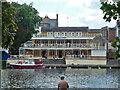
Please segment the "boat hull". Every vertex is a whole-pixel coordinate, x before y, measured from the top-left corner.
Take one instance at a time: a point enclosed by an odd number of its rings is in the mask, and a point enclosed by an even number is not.
[[[33,69],[42,68],[46,68],[44,66],[40,64],[36,65],[21,65],[23,64],[19,65],[12,65],[11,63],[10,67],[16,69]]]

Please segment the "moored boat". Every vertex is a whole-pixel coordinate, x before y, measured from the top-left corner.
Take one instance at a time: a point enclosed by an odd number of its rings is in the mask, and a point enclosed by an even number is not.
[[[43,65],[42,59],[40,58],[29,58],[28,60],[24,62],[20,61],[16,63],[10,63],[10,67],[12,68],[21,69],[30,69],[41,68],[45,68]]]

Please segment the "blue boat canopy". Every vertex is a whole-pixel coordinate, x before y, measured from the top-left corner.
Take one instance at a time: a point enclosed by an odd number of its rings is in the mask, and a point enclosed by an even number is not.
[[[7,52],[3,51],[2,52],[2,60],[7,60],[10,56]],[[1,51],[0,50],[0,52],[1,52]]]

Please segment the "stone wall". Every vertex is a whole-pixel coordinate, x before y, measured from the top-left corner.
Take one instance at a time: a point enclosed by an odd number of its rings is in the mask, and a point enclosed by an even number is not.
[[[107,61],[107,65],[120,65],[120,59],[117,60],[113,59],[108,59]]]

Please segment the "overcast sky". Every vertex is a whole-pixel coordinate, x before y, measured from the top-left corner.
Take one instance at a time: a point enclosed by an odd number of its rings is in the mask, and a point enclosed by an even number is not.
[[[103,13],[101,9],[100,11],[100,7],[101,5],[99,1],[100,0],[6,0],[9,1],[19,1],[17,2],[21,4],[24,3],[31,4],[29,3],[33,2],[33,7],[35,7],[38,11],[40,16],[43,17],[48,14],[49,18],[54,19],[56,18],[56,14],[58,13],[59,25],[59,27],[67,27],[65,26],[74,27],[78,27],[87,26],[92,29],[92,28],[96,29],[100,29],[100,28],[105,26],[114,27],[116,25],[116,21],[114,20],[113,20],[109,23],[110,22],[105,22],[105,20],[103,20]]]

